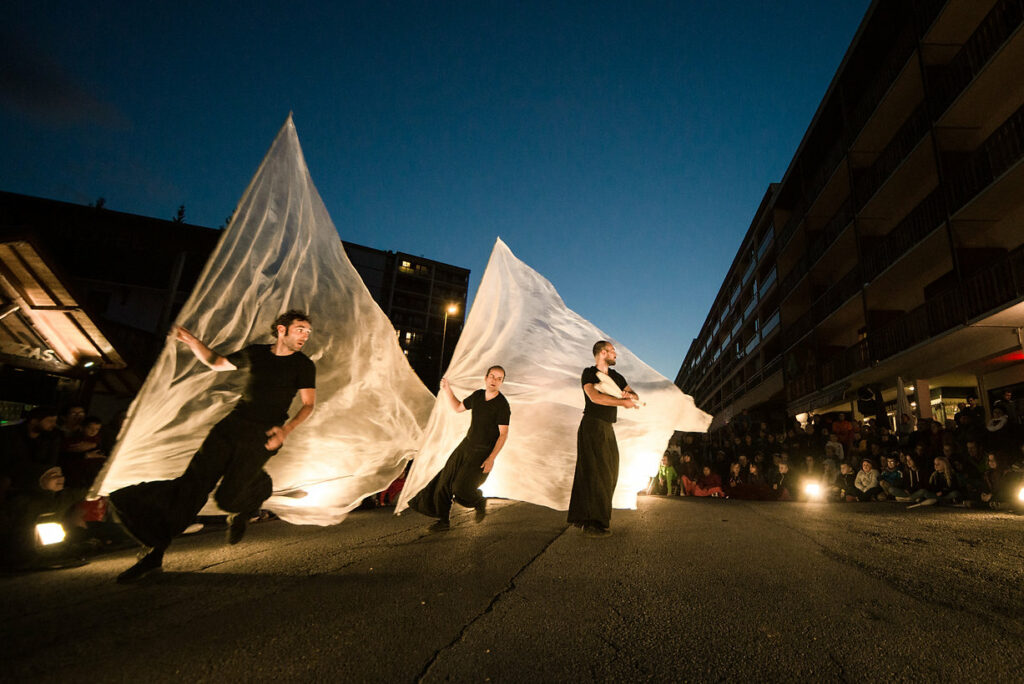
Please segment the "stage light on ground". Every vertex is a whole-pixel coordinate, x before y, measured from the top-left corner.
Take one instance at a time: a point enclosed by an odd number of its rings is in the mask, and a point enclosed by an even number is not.
[[[49,546],[63,542],[66,536],[65,530],[61,524],[56,522],[41,522],[36,525],[36,532],[40,545],[45,546]]]
[[[1024,502],[1024,487],[1023,487],[1019,490],[1018,495],[1018,499],[1023,502]]]
[[[810,499],[817,499],[821,497],[822,492],[821,485],[815,482],[811,482],[804,485],[804,494]]]

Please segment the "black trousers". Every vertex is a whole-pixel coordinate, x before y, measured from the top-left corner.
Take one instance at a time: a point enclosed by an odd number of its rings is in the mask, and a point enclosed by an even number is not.
[[[210,492],[217,488],[214,498],[219,508],[229,513],[254,514],[272,493],[272,480],[262,467],[276,451],[269,451],[263,446],[268,438],[265,433],[269,427],[229,415],[213,428],[181,476],[173,480],[145,482],[118,490],[110,494],[110,502],[122,524],[132,536],[144,545],[166,549],[172,539],[192,523],[209,498]]]
[[[618,480],[619,454],[613,424],[584,414],[579,426],[577,436],[577,459],[567,519],[571,525],[592,525],[609,528],[612,506],[612,496]]]
[[[488,476],[480,468],[491,452],[494,445],[474,445],[465,438],[452,453],[442,470],[415,496],[409,502],[409,506],[422,514],[448,521],[453,500],[464,507],[473,507],[479,504],[484,498],[479,488],[486,480]]]

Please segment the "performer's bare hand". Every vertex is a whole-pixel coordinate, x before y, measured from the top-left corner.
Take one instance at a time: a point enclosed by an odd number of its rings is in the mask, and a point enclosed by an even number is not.
[[[442,377],[440,381],[440,388],[443,390],[449,390],[450,388],[449,382],[446,377]]]
[[[174,335],[176,340],[189,345],[199,340],[188,330],[181,326],[175,326],[174,331]]]
[[[273,451],[280,448],[284,443],[286,435],[285,431],[279,426],[274,426],[264,433],[270,437],[265,444],[265,448],[269,451]]]
[[[622,406],[625,408],[636,408],[636,404],[634,402],[633,397],[627,396],[622,399],[623,402]]]
[[[482,470],[484,474],[489,474],[493,468],[495,460],[495,456],[490,456],[485,460],[481,466],[481,470]]]
[[[46,470],[39,479],[39,487],[45,491],[58,492],[64,489],[65,479],[61,469],[55,466]]]

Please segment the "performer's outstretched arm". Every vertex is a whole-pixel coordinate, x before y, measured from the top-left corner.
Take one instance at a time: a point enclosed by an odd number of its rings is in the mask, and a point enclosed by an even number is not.
[[[449,383],[446,377],[443,377],[440,382],[441,393],[446,396],[448,402],[454,411],[458,413],[466,411],[465,407],[461,401],[457,399],[451,390]]]
[[[174,330],[175,338],[189,347],[198,360],[211,369],[217,371],[228,371],[237,370],[237,367],[226,358],[215,352],[198,339],[189,331],[183,327],[177,325]]]
[[[299,412],[289,421],[282,426],[275,426],[266,432],[269,438],[265,445],[268,450],[274,450],[283,445],[287,436],[310,416],[314,410],[316,394],[315,388],[305,388],[298,391],[302,406]]]
[[[491,453],[481,466],[482,471],[486,474],[491,472],[496,458],[507,440],[508,434],[508,425],[498,425],[499,434]]]

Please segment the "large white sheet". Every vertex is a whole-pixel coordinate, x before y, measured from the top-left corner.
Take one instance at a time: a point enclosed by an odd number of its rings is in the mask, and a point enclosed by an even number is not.
[[[597,340],[615,340],[567,307],[550,282],[517,258],[499,238],[496,243],[446,375],[459,399],[482,387],[487,367],[502,364],[507,374],[502,391],[510,402],[512,414],[508,440],[483,488],[485,495],[520,500],[562,510],[567,510],[576,458],[576,433],[584,404],[580,378],[583,368],[593,365],[592,346]],[[712,417],[696,408],[692,399],[617,342],[617,368],[647,405],[639,409],[619,409],[615,430],[620,452],[620,475],[612,505],[617,508],[636,508],[636,492],[645,486],[654,472],[674,430],[705,432]],[[407,507],[407,502],[430,481],[465,434],[472,416],[453,412],[442,398],[435,403],[418,453],[397,506],[396,514]]]
[[[286,444],[266,465],[276,491],[265,505],[288,522],[326,524],[338,522],[366,496],[385,488],[401,471],[417,445],[434,398],[411,369],[398,344],[394,328],[373,299],[344,252],[340,238],[311,180],[290,115],[244,194],[235,213],[177,321],[219,353],[228,353],[251,343],[271,343],[270,324],[283,311],[294,308],[308,310],[315,330],[304,351],[317,365],[317,406],[311,418],[290,435]],[[105,493],[142,481],[168,479],[179,476],[211,427],[229,412],[238,397],[239,373],[216,373],[201,365],[184,345],[169,339],[131,408],[117,447],[94,491]],[[216,511],[211,500],[205,512]]]

